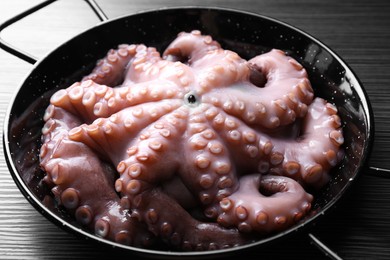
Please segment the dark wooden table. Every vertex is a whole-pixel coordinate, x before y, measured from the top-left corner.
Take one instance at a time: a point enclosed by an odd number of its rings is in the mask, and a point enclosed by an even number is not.
[[[319,0],[251,0],[199,1],[187,0],[176,1],[164,0],[157,1],[133,0],[97,0],[99,4],[110,18],[143,10],[167,6],[187,5],[218,6],[241,9],[270,16],[291,24],[309,33],[329,46],[345,60],[357,74],[366,89],[371,100],[375,118],[376,137],[369,165],[390,169],[390,9],[390,1],[382,0],[359,1]],[[50,222],[32,207],[19,191],[11,177],[5,162],[3,149],[0,149],[0,259],[86,259],[124,257],[134,257],[129,253],[123,252],[83,240],[65,232]],[[345,259],[390,259],[390,179],[374,177],[363,172],[355,186],[341,205],[318,223],[312,232],[341,257]],[[8,41],[40,58],[64,41],[99,22],[96,17],[84,1],[77,0],[57,2],[10,27],[2,33],[2,37]],[[27,73],[32,69],[31,65],[5,52],[0,49],[0,132],[3,131],[4,116],[12,96]],[[303,234],[292,240],[287,240],[254,253],[262,259],[327,259],[320,251],[308,242],[307,234]],[[0,5],[0,22],[42,1],[34,0],[1,0]]]

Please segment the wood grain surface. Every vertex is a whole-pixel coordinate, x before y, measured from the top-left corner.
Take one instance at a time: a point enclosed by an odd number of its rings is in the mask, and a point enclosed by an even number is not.
[[[298,27],[324,42],[348,63],[361,80],[370,98],[374,112],[376,132],[374,147],[368,165],[390,169],[390,1],[382,0],[359,1],[319,0],[244,0],[206,1],[183,0],[179,1],[161,0],[152,1],[140,0],[97,0],[110,19],[111,18],[144,10],[169,6],[197,5],[226,7],[249,11],[273,17]],[[46,219],[30,205],[20,192],[11,177],[4,158],[3,147],[0,143],[0,259],[62,259],[131,258],[133,254],[86,241],[64,231]],[[318,223],[312,232],[344,259],[390,259],[390,179],[374,177],[364,172],[348,196],[341,205]],[[2,33],[2,37],[8,41],[40,58],[66,40],[99,22],[96,17],[83,0],[61,0],[10,27]],[[30,65],[0,49],[0,131],[2,136],[4,117],[10,100],[27,73],[32,69]],[[297,239],[284,241],[252,253],[262,259],[327,259],[324,255],[308,242],[307,234],[301,234]],[[0,0],[0,23],[33,5],[42,2],[37,0]]]

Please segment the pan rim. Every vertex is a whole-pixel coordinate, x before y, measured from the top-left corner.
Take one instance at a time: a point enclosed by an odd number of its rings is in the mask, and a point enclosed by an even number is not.
[[[165,7],[135,12],[136,13],[127,14],[101,22],[79,33],[56,47],[38,60],[30,71],[21,82],[16,90],[9,103],[5,116],[3,131],[3,146],[5,158],[12,177],[20,190],[24,196],[34,208],[52,222],[70,231],[74,234],[89,238],[105,245],[132,251],[137,253],[170,257],[201,256],[215,256],[221,254],[232,253],[266,244],[279,239],[307,227],[323,215],[318,213],[302,222],[286,230],[252,243],[231,248],[212,251],[186,252],[145,249],[136,247],[123,245],[115,242],[98,237],[69,223],[44,206],[42,202],[37,198],[23,180],[12,161],[12,153],[10,148],[9,131],[12,112],[16,100],[23,86],[31,75],[33,75],[37,68],[57,50],[65,47],[67,43],[73,40],[79,36],[104,25],[110,23],[130,17],[137,16],[159,12],[170,11],[196,10],[199,11],[220,11],[255,17],[270,21],[294,31],[300,34],[314,42],[331,54],[344,68],[346,74],[351,75],[353,80],[357,82],[357,87],[354,88],[364,109],[364,113],[366,120],[366,127],[367,135],[365,139],[363,151],[360,162],[356,169],[356,173],[355,177],[350,179],[344,186],[320,211],[325,213],[336,204],[349,188],[364,167],[368,160],[372,150],[374,135],[374,119],[372,107],[367,93],[359,79],[349,65],[334,51],[321,41],[304,31],[294,26],[282,21],[262,14],[236,9],[221,7],[189,6],[176,6],[174,7]]]

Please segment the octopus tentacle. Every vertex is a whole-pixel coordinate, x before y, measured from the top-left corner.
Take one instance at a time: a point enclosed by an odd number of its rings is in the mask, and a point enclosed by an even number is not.
[[[143,193],[138,196],[134,206],[136,210],[134,214],[148,225],[150,231],[155,235],[160,237],[170,245],[183,250],[215,250],[242,244],[251,241],[246,237],[233,228],[230,229],[224,228],[215,223],[207,223],[196,220],[186,211],[172,198],[158,188]]]
[[[117,194],[112,190],[113,180],[115,174],[111,168],[94,156],[93,152],[89,147],[82,143],[73,141],[67,138],[67,133],[72,126],[80,120],[61,108],[51,107],[49,112],[51,116],[43,132],[43,138],[47,140],[41,150],[42,166],[47,174],[46,181],[50,182],[54,184],[52,191],[58,203],[73,213],[80,224],[95,229],[95,234],[124,244],[139,246],[150,246],[153,238],[152,234],[148,232],[145,226],[141,225],[131,218],[127,211],[120,204],[120,200]],[[95,193],[95,187],[99,187],[100,193]]]
[[[232,150],[237,151],[234,157],[231,159],[240,170],[241,174],[244,174],[252,172],[258,172],[264,174],[268,173],[272,166],[273,165],[277,165],[281,162],[278,153],[274,151],[274,142],[277,142],[279,138],[277,134],[268,133],[262,132],[257,129],[253,129],[244,122],[228,114],[221,110],[216,116],[209,118],[210,122],[217,131],[221,131],[219,135],[224,141],[225,146],[227,150]],[[295,138],[299,133],[292,133],[291,135]]]
[[[183,32],[179,33],[177,38],[169,44],[163,54],[163,58],[170,61],[181,61],[182,63],[186,63],[191,64],[195,61],[199,59],[210,52],[221,48],[219,43],[213,40],[212,37],[202,35],[200,31],[195,30],[190,33]]]
[[[117,192],[121,192],[131,199],[141,192],[160,182],[168,180],[172,178],[179,166],[182,160],[181,156],[174,152],[174,144],[180,141],[185,128],[188,112],[184,109],[179,109],[159,119],[155,124],[148,127],[136,138],[132,140],[131,145],[127,151],[128,157],[119,162],[117,169],[121,176],[116,182],[116,188]]]
[[[123,82],[124,78],[124,73],[130,60],[134,58],[134,56],[146,47],[143,45],[131,45],[123,44],[118,46],[118,48],[109,50],[106,56],[102,59],[97,62],[96,66],[90,74],[84,77],[82,81],[91,80],[99,84],[105,85],[113,87]]]
[[[238,191],[221,201],[220,205],[222,212],[218,218],[218,223],[226,227],[236,226],[240,231],[245,233],[255,231],[262,233],[268,233],[285,229],[298,221],[310,210],[312,198],[312,195],[306,193],[302,187],[295,181],[287,177],[255,174],[240,177],[240,187]]]
[[[187,64],[194,72],[196,74],[197,82],[200,88],[196,89],[198,94],[202,94],[219,86],[224,87],[228,86],[249,76],[249,69],[245,60],[240,57],[234,52],[222,49],[218,43],[213,40],[210,36],[201,35],[199,31],[193,31],[190,33],[180,33],[176,39],[169,45],[164,53],[164,58],[170,60],[176,61],[177,60]]]
[[[140,104],[146,102],[152,102],[169,99],[183,99],[184,95],[188,91],[167,80],[161,79],[159,80],[155,80],[148,82],[136,84],[131,86],[127,88],[125,87],[121,87],[122,91],[121,91],[126,98],[128,102],[128,106]]]
[[[307,111],[307,105],[310,104],[313,98],[313,92],[305,70],[302,66],[298,67],[297,62],[278,50],[273,50],[269,52],[258,56],[247,62],[248,66],[254,68],[264,74],[266,78],[266,82],[264,86],[259,87],[251,83],[248,78],[246,81],[242,81],[235,86],[227,89],[223,94],[217,89],[210,91],[202,98],[206,102],[222,108],[226,112],[241,119],[251,125],[258,125],[264,127],[273,129],[294,122],[297,117],[304,117]],[[256,95],[256,99],[250,98]]]
[[[114,87],[121,83],[124,86],[129,86],[138,83],[152,80],[156,78],[163,78],[161,73],[164,69],[172,67],[166,65],[172,65],[170,62],[162,60],[159,52],[157,52],[155,48],[146,46],[142,44],[134,45],[121,44],[116,50],[110,50],[106,56],[106,57],[99,61],[96,66],[90,74],[84,77],[82,81],[92,80],[100,84]],[[170,69],[172,75],[179,77],[183,74],[182,70],[188,70],[185,68],[181,67],[174,70]],[[168,78],[165,74],[170,74],[168,73],[163,74]]]
[[[233,159],[243,172],[257,171],[264,174],[270,171],[271,173],[281,175],[286,175],[302,183],[310,184],[313,187],[321,187],[330,180],[329,170],[335,166],[343,155],[340,147],[343,143],[343,137],[341,127],[341,121],[337,114],[337,108],[320,98],[316,98],[313,103],[309,106],[307,114],[300,128],[294,129],[295,125],[285,129],[281,138],[279,132],[260,133],[258,130],[252,129],[240,120],[229,115],[221,111],[209,119],[214,128],[221,131],[220,136],[225,140],[228,145],[227,150],[233,150],[240,151]],[[290,132],[291,140],[285,140],[286,131]]]
[[[268,169],[261,169],[262,163],[259,166],[259,161],[269,159],[267,158],[272,148],[271,139],[267,135],[249,127],[245,122],[228,114],[225,111],[212,108],[205,112],[209,125],[217,132],[222,144],[223,150],[232,151],[237,151],[229,160],[238,168],[242,174],[257,171],[264,173],[268,171]]]
[[[129,102],[122,95],[123,89],[113,89],[105,85],[101,85],[90,80],[88,80],[81,82],[77,82],[68,88],[57,91],[50,99],[51,104],[64,109],[75,115],[77,115],[85,121],[92,121],[100,117],[106,117],[121,110],[127,106]]]
[[[138,62],[136,60],[130,65],[124,82],[122,86],[132,85],[134,83],[151,82],[155,81],[158,84],[163,81],[167,81],[172,82],[174,86],[182,91],[188,92],[190,90],[189,86],[194,82],[195,77],[193,73],[188,66],[180,62],[173,62],[154,57],[152,61],[146,58]]]
[[[181,179],[188,188],[198,199],[202,205],[206,206],[205,213],[207,217],[215,219],[217,215],[216,206],[221,199],[231,194],[236,190],[238,182],[234,165],[230,163],[230,153],[223,144],[223,142],[218,136],[217,132],[210,127],[207,120],[203,114],[193,114],[189,120],[186,135],[189,135],[188,147],[185,154],[186,166],[181,168],[179,172]]]
[[[336,165],[344,154],[340,148],[344,141],[341,126],[341,121],[337,114],[337,108],[320,98],[316,98],[309,107],[307,115],[303,121],[302,132],[295,142],[288,142],[288,146],[285,141],[283,145],[280,140],[275,140],[272,152],[280,157],[279,163],[272,167],[271,171],[275,173],[284,174],[301,182],[316,188],[321,187],[330,180],[329,170]]]
[[[215,90],[228,87],[241,81],[245,80],[249,77],[250,71],[246,61],[234,52],[221,49],[217,49],[209,52],[207,54],[195,61],[189,66],[194,70],[197,76],[197,81],[199,85],[198,94],[208,93],[211,89]]]
[[[127,70],[126,72],[124,81],[122,85],[126,86],[127,85],[135,83],[139,83],[152,80],[159,77],[160,69],[164,68],[168,64],[166,61],[162,61],[159,51],[158,53],[155,48],[151,47],[147,47],[141,44],[137,49],[137,53],[127,66]]]
[[[127,87],[112,88],[98,84],[90,80],[81,82],[75,83],[68,88],[57,91],[51,98],[51,103],[81,117],[84,121],[89,122],[101,117],[107,117],[128,107],[138,105],[147,102],[154,102],[169,99],[183,99],[185,91],[168,81],[150,82],[143,84],[138,84]]]
[[[158,121],[167,113],[172,112],[180,106],[182,101],[164,101],[134,106],[122,110],[117,113],[112,115],[108,118],[99,118],[89,125],[83,124],[75,127],[69,131],[69,138],[74,141],[82,142],[87,144],[97,152],[110,158],[111,162],[115,165],[122,161],[129,152],[133,141],[141,131],[147,133],[141,130],[154,123],[154,126],[158,125]],[[125,135],[127,142],[122,139]],[[117,153],[111,153],[114,149]]]

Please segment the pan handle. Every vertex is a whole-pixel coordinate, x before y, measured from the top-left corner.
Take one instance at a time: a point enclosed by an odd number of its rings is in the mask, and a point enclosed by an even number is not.
[[[26,52],[15,47],[9,43],[2,39],[1,34],[2,31],[9,26],[17,22],[27,16],[53,3],[58,0],[47,0],[36,5],[17,15],[7,20],[0,25],[0,48],[21,59],[31,64],[35,64],[38,59],[34,56]],[[97,3],[93,0],[85,0],[91,8],[101,21],[105,21],[109,19]]]
[[[378,177],[386,178],[390,178],[390,169],[381,168],[377,167],[369,166],[368,169],[367,174],[370,175]]]
[[[308,236],[310,243],[317,247],[317,248],[325,254],[329,259],[334,260],[344,260],[326,245],[315,235],[311,233],[308,233]]]

